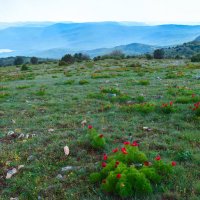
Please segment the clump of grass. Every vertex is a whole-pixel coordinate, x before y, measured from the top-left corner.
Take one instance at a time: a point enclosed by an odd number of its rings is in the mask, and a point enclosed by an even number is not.
[[[121,94],[121,91],[119,89],[113,88],[102,88],[101,91],[101,93],[106,93],[115,94],[119,94],[117,95]]]
[[[64,85],[71,85],[75,83],[75,80],[68,80],[64,82]]]
[[[97,73],[93,73],[91,76],[91,78],[95,79],[102,78],[113,78],[117,76],[118,75],[113,73],[111,74],[105,74]]]
[[[46,93],[46,89],[43,87],[41,87],[35,94],[38,96],[44,96]]]
[[[195,97],[185,96],[181,96],[176,99],[176,103],[187,104],[196,102],[200,100],[197,96]]]
[[[137,83],[140,85],[150,85],[150,81],[148,80],[141,80]]]
[[[81,85],[88,84],[90,82],[88,80],[82,79],[84,80],[80,80],[79,83]]]
[[[4,98],[9,96],[9,93],[5,92],[0,92],[0,98]]]
[[[30,88],[32,86],[30,85],[20,85],[15,88],[17,89],[23,89]]]
[[[21,71],[27,71],[29,69],[27,65],[25,64],[23,64],[21,68]]]
[[[176,159],[178,161],[185,162],[193,160],[192,159],[192,153],[190,151],[186,150],[187,151],[182,151],[177,154]]]

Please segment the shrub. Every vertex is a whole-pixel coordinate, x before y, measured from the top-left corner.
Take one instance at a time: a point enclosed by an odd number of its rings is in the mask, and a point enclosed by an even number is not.
[[[146,156],[143,152],[139,150],[137,141],[135,141],[131,144],[130,142],[124,142],[124,146],[120,149],[118,148],[114,149],[110,155],[104,154],[103,157],[103,161],[99,163],[100,172],[95,172],[90,175],[90,181],[94,183],[100,183],[102,191],[113,193],[118,195],[122,197],[128,197],[134,195],[140,195],[142,196],[150,194],[153,192],[153,185],[161,184],[163,180],[164,181],[168,180],[173,172],[173,167],[177,164],[174,162],[170,163],[166,163],[161,160],[160,156],[157,156],[153,162],[149,162]]]
[[[31,57],[30,61],[32,65],[33,64],[34,65],[38,64],[38,58],[36,57]]]
[[[193,55],[191,58],[191,62],[200,62],[200,52],[199,54]]]
[[[200,102],[198,102],[194,104],[192,108],[191,106],[192,111],[196,114],[194,115],[200,116]]]
[[[119,95],[121,93],[119,89],[113,88],[102,88],[101,91],[103,93],[117,94]]]
[[[178,153],[176,157],[176,160],[184,162],[189,161],[193,160],[192,159],[192,153],[189,151],[182,151]]]
[[[122,106],[121,109],[127,112],[135,112],[133,111],[144,113],[149,113],[154,111],[155,109],[155,105],[151,103],[137,103],[130,105]]]
[[[157,59],[163,59],[164,57],[164,55],[165,53],[163,49],[158,49],[154,51],[154,58]]]
[[[76,80],[68,80],[63,83],[67,85],[72,85],[75,81]]]
[[[21,68],[21,71],[25,71],[29,69],[28,68],[26,64],[23,64]]]
[[[80,80],[79,83],[81,85],[88,84],[90,82],[86,80]]]
[[[142,67],[142,66],[139,62],[135,62],[130,64],[126,67],[136,68],[134,67]]]
[[[14,61],[14,65],[22,65],[24,62],[23,57],[19,56],[17,56]]]
[[[139,85],[149,85],[150,84],[149,80],[141,80],[137,83],[139,83]]]
[[[160,108],[161,112],[168,114],[176,111],[176,110],[172,101],[169,103],[163,103]]]
[[[88,129],[86,136],[86,139],[87,141],[91,146],[92,147],[95,149],[101,149],[105,147],[106,143],[105,139],[103,134],[99,134],[96,129],[95,129],[90,125],[89,124]]]

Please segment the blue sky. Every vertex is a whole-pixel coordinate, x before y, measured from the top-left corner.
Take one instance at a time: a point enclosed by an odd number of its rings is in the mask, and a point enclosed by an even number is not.
[[[0,22],[39,21],[73,21],[77,22],[98,21],[132,21],[152,23],[200,23],[200,0],[0,0]]]

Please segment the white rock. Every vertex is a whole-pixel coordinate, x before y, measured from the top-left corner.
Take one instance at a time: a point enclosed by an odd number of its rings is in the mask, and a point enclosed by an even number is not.
[[[6,179],[10,179],[13,175],[17,173],[17,169],[16,168],[12,168],[14,169],[8,171],[6,177]]]
[[[26,136],[22,133],[21,133],[18,138],[21,139],[19,138],[24,138]]]
[[[9,131],[7,135],[10,136],[14,134],[14,131]]]
[[[59,174],[55,177],[58,179],[63,179],[63,176],[60,174]]]
[[[69,153],[69,148],[70,147],[66,146],[65,145],[64,150],[65,155],[67,155],[68,157]]]
[[[63,172],[69,171],[74,169],[74,167],[72,166],[68,166],[64,167],[60,170]]]
[[[19,198],[17,197],[13,197],[15,198],[11,197],[10,200],[19,200]]]
[[[19,165],[18,168],[19,171],[21,169],[24,168],[24,165]]]
[[[49,129],[48,132],[54,132],[54,129]]]

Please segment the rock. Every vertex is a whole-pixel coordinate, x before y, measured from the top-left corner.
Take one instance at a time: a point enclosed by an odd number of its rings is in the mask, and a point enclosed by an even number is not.
[[[26,134],[26,139],[28,139],[29,138],[29,134]]]
[[[26,136],[22,133],[18,136],[18,139],[23,138]]]
[[[63,178],[64,177],[60,174],[59,173],[56,177],[57,179],[62,180]]]
[[[6,177],[6,179],[10,179],[13,175],[17,173],[17,169],[16,168],[12,168],[14,169],[8,171]]]
[[[69,166],[65,166],[67,167],[63,167],[61,170],[61,172],[66,172],[75,170],[79,167]]]
[[[9,136],[11,136],[15,134],[14,131],[10,131],[6,134]]]
[[[15,123],[17,122],[13,119],[11,120],[14,125]]]
[[[27,161],[31,161],[34,160],[34,156],[32,155],[30,155],[27,159]]]
[[[19,171],[21,169],[24,168],[24,165],[19,165],[18,168]]]
[[[200,76],[197,76],[196,79],[199,80],[200,80]]]
[[[108,97],[116,97],[117,95],[116,94],[108,93]]]
[[[158,80],[163,80],[159,77],[157,77]]]
[[[11,197],[10,200],[19,200],[19,198],[17,197],[13,197],[15,198]]]
[[[49,129],[48,132],[54,132],[54,129]]]
[[[70,147],[66,146],[65,145],[64,150],[65,155],[67,155],[68,157],[69,153],[69,148]]]
[[[151,131],[152,129],[148,127],[143,127],[143,130],[147,131]]]
[[[81,124],[83,126],[87,123],[86,119],[82,121]]]

